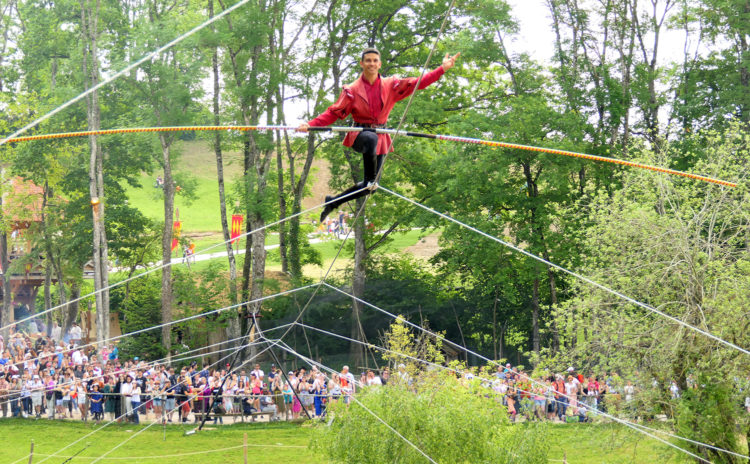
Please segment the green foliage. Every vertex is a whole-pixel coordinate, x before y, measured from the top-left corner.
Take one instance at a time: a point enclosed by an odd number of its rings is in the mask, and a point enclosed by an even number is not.
[[[414,388],[397,383],[382,387],[368,388],[349,405],[339,402],[329,406],[330,426],[324,423],[318,426],[313,441],[313,448],[338,462],[381,463],[386,455],[389,462],[408,463],[423,463],[425,458],[375,417],[379,417],[438,463],[547,463],[547,446],[541,438],[544,432],[542,427],[521,428],[510,426],[504,410],[494,399],[471,391],[450,374],[436,374]]]
[[[122,318],[121,327],[124,333],[135,331],[151,327],[160,323],[161,319],[160,308],[160,281],[158,277],[149,276],[132,281],[127,292],[125,287],[118,287],[111,292],[111,310],[120,312]],[[157,330],[151,330],[135,335],[129,336],[120,341],[118,347],[121,358],[126,360],[136,357],[143,359],[161,359],[166,353],[161,338],[161,332]]]
[[[739,418],[743,415],[740,407],[741,403],[741,398],[734,394],[731,387],[726,382],[726,378],[716,376],[708,372],[697,375],[695,388],[691,388],[684,392],[677,404],[676,424],[677,434],[704,443],[741,453],[746,451],[740,447],[737,432]],[[688,448],[710,462],[719,463],[737,463],[745,461],[734,456],[705,447],[687,443]]]

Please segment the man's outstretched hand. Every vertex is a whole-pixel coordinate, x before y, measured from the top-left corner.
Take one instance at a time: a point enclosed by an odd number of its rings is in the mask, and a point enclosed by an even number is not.
[[[455,65],[455,63],[456,59],[460,56],[460,52],[452,56],[448,53],[446,53],[444,59],[443,57],[442,66],[445,72],[446,71],[447,71]]]
[[[296,130],[298,132],[308,132],[309,127],[310,127],[308,123],[303,123],[299,125]]]

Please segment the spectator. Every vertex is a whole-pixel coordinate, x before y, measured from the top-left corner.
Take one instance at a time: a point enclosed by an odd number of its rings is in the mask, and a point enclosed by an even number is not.
[[[90,408],[93,415],[93,420],[98,424],[100,423],[103,417],[103,407],[102,403],[104,398],[102,394],[99,391],[99,384],[94,384],[92,388],[93,391],[90,395]]]
[[[260,398],[260,412],[268,413],[272,414],[270,421],[275,421],[279,420],[278,413],[278,409],[272,397],[268,392],[264,392],[264,393]]]
[[[255,367],[253,371],[251,371],[251,376],[253,376],[253,375],[262,382],[263,381],[264,381],[265,374],[264,374],[263,370],[260,369],[260,364],[255,364]]]
[[[82,330],[79,325],[75,322],[73,322],[72,326],[69,331],[70,337],[70,342],[75,346],[80,344],[82,336]]]

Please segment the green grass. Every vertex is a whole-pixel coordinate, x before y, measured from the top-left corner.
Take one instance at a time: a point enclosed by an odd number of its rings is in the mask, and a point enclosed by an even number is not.
[[[175,208],[183,225],[182,234],[196,245],[197,252],[223,242],[221,229],[215,157],[213,150],[206,142],[198,140],[190,142],[178,142],[177,148],[181,154],[174,163],[174,173],[190,175],[195,181],[195,199],[191,202],[179,194],[175,199]],[[163,221],[163,191],[153,187],[158,173],[141,175],[141,187],[125,186],[130,204],[140,209],[144,215],[156,221]],[[338,239],[312,245],[321,255],[323,266],[307,265],[303,271],[308,277],[320,278],[332,263],[341,243]],[[392,234],[390,242],[381,249],[386,253],[397,253],[414,244],[423,236],[423,232],[414,230]],[[232,193],[231,183],[241,177],[241,158],[239,153],[225,152],[225,178],[227,193]],[[334,264],[334,271],[345,269],[351,262],[351,253],[345,248]],[[270,250],[267,262],[267,269],[273,271],[281,271],[280,258],[277,250]],[[274,245],[279,243],[279,236],[275,233],[267,233],[266,238],[266,245]],[[199,271],[209,266],[209,261],[201,261],[191,266],[193,270]],[[173,252],[173,260],[181,260],[183,250],[179,248]],[[235,245],[235,249],[244,249],[245,243],[244,237]],[[223,245],[211,249],[208,253],[217,253],[226,249]],[[219,261],[224,268],[228,268],[225,257],[212,259]],[[233,205],[228,205],[230,215]]]
[[[156,424],[111,453],[106,457],[139,457],[129,462],[145,463],[182,464],[186,462],[215,463],[220,464],[243,462],[243,448],[210,453],[179,457],[163,457],[159,456],[242,446],[244,433],[248,434],[248,455],[252,463],[267,463],[290,462],[303,454],[307,463],[321,463],[325,461],[307,448],[311,431],[309,427],[282,423],[278,424],[262,424],[217,426],[207,425],[202,432],[187,437],[183,433],[194,428],[173,425],[166,427],[166,440],[164,440],[164,429]],[[38,462],[76,440],[95,430],[95,426],[78,422],[58,422],[18,420],[5,420],[1,422],[3,445],[0,449],[0,461],[9,463],[28,455],[32,438],[34,441],[34,462]],[[59,457],[52,458],[46,462],[59,463],[83,449],[71,463],[92,461],[86,457],[97,457],[110,450],[146,426],[113,424],[61,452]],[[104,460],[102,462],[125,462],[121,460],[110,461]]]
[[[178,143],[177,147],[181,154],[174,164],[173,169],[176,175],[188,175],[196,180],[195,200],[189,203],[184,196],[178,194],[175,199],[175,207],[179,214],[185,232],[204,232],[221,231],[216,164],[214,152],[207,143],[200,141]],[[139,208],[145,216],[158,221],[163,221],[163,195],[161,189],[154,188],[155,179],[161,173],[157,172],[153,174],[142,174],[141,179],[141,187],[135,188],[127,185],[126,190],[130,204]],[[224,156],[225,160],[225,186],[227,194],[232,191],[232,182],[241,177],[240,154],[235,152],[225,152]],[[228,214],[231,214],[232,205],[228,205]]]
[[[548,424],[547,429],[547,437],[550,448],[548,457],[551,461],[566,458],[568,463],[626,464],[667,463],[686,463],[691,462],[685,455],[668,446],[624,426],[604,423],[584,424]],[[680,447],[684,448],[684,444],[676,443]]]
[[[242,462],[242,448],[182,457],[160,457],[160,456],[242,446],[244,433],[248,434],[248,453],[251,463],[291,462],[303,456],[306,463],[323,463],[325,459],[308,448],[312,427],[284,423],[274,424],[256,424],[241,424],[213,427],[191,436],[185,436],[184,432],[194,428],[173,425],[166,428],[166,441],[163,428],[156,425],[143,432],[113,452],[107,457],[141,457],[130,462],[147,463],[180,464],[187,462],[215,463],[220,464]],[[547,426],[550,462],[567,458],[568,462],[577,464],[658,463],[681,463],[689,461],[667,446],[619,425],[607,424],[559,424]],[[31,439],[34,439],[35,463],[96,429],[93,425],[79,422],[56,422],[9,419],[0,421],[3,443],[0,449],[0,462],[13,462],[28,455]],[[53,458],[46,462],[58,463],[81,450],[80,457],[70,462],[92,462],[85,457],[97,457],[110,450],[144,428],[130,425],[113,424],[61,452],[61,458]],[[513,427],[526,427],[522,423]],[[389,462],[385,456],[383,462]]]

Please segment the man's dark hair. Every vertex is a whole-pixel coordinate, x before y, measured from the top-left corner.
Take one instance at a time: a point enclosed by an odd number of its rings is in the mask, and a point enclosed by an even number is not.
[[[380,58],[380,53],[377,49],[372,47],[367,47],[369,48],[364,49],[361,55],[361,61],[364,60],[365,55],[371,53],[377,54]]]

